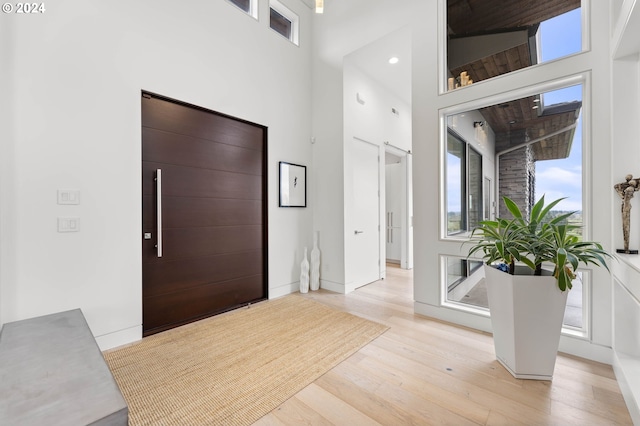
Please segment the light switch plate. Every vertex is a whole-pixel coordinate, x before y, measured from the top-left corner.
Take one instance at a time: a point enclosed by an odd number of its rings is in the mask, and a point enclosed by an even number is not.
[[[80,217],[58,217],[58,222],[57,229],[58,227],[58,232],[62,233],[71,232],[80,232]]]
[[[57,190],[57,201],[59,205],[76,205],[80,204],[80,190]]]

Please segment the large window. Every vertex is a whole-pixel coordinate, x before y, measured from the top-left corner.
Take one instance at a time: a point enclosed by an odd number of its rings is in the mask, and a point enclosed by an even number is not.
[[[447,18],[446,34],[447,38],[447,46],[446,89],[450,90],[538,64],[580,52],[587,49],[582,42],[588,38],[583,36],[581,0],[547,0],[533,3],[529,0],[487,0],[470,2],[466,0],[446,0]]]
[[[447,126],[446,136],[445,185],[447,236],[454,238],[459,234],[470,231],[484,218],[511,217],[502,200],[503,195],[512,199],[527,216],[535,202],[545,195],[546,204],[558,198],[566,198],[548,213],[552,217],[575,211],[570,220],[579,227],[575,232],[580,236],[586,231],[583,227],[583,84],[578,84],[584,77],[572,77],[563,85],[550,83],[540,87],[548,88],[519,98],[497,97],[497,103],[489,105],[477,105],[475,109],[452,108],[443,121]],[[465,310],[488,308],[483,272],[473,260],[457,255],[443,257],[444,278],[442,283],[444,302]],[[568,300],[564,323],[566,332],[587,335],[589,326],[587,309],[589,294],[589,270],[577,274]],[[491,210],[494,204],[486,193],[495,185],[497,189],[495,212]],[[472,147],[477,145],[487,159],[484,172],[482,168],[482,155]]]
[[[482,155],[449,130],[447,141],[446,172],[447,225],[447,235],[453,235],[470,231],[482,220],[483,210],[483,188]]]

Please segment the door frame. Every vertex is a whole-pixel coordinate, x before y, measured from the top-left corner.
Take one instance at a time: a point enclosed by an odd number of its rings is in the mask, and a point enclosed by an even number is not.
[[[406,151],[402,149],[389,144],[385,142],[384,152],[392,154],[401,158],[402,175],[401,190],[401,203],[402,207],[401,214],[401,258],[400,260],[402,269],[413,269],[413,213],[412,172],[412,155],[410,151]],[[386,197],[386,179],[383,180],[385,186],[383,192],[385,196],[381,201],[381,203],[385,201]],[[383,259],[386,259],[386,247]]]
[[[200,106],[165,96],[149,91],[141,90],[141,97],[154,98],[167,102],[215,115],[224,118],[259,128],[262,130],[262,145],[263,149],[262,164],[263,175],[261,180],[262,184],[262,201],[261,210],[263,227],[262,232],[262,245],[263,249],[262,270],[263,276],[262,289],[264,297],[258,300],[269,300],[269,269],[268,212],[269,203],[268,182],[269,169],[268,164],[268,127],[263,125],[216,111]],[[142,122],[140,122],[140,174],[139,186],[143,187],[142,174],[142,163],[144,159],[142,155]],[[140,215],[139,219],[143,230],[144,228],[143,210],[140,209]],[[142,320],[143,314],[143,304],[140,307],[140,317]],[[142,117],[142,103],[140,103],[139,117]],[[140,279],[142,289],[144,278],[141,273]],[[144,242],[144,235],[141,235],[141,249]],[[231,307],[227,310],[235,309],[244,305]],[[148,335],[143,328],[143,337]],[[142,249],[139,257],[142,259]],[[254,303],[255,300],[249,303]]]

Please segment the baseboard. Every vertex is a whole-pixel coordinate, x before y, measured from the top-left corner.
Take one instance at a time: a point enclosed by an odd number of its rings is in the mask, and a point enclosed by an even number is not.
[[[572,355],[577,356],[594,361],[612,365],[613,350],[609,347],[595,344],[579,337],[574,337],[566,335],[561,335],[559,346],[559,352],[567,353]]]
[[[299,292],[300,286],[299,282],[294,282],[269,289],[269,294],[268,298],[273,299],[288,295],[297,292]]]
[[[289,294],[296,293],[300,291],[300,287],[299,282],[292,283],[269,289],[269,299],[273,299],[285,296]],[[344,294],[344,285],[320,279],[320,288],[331,291]]]
[[[483,316],[472,312],[461,312],[459,307],[456,309],[436,306],[416,301],[414,304],[414,313],[429,317],[475,329],[481,331],[492,333],[491,319],[487,316]],[[612,364],[612,348],[595,344],[583,339],[564,335],[562,335],[560,339],[559,351],[565,353],[602,363],[608,364]]]
[[[328,290],[331,291],[342,294],[346,294],[346,288],[344,284],[329,281],[321,279],[320,285],[322,289]]]
[[[426,303],[414,301],[414,312],[417,314],[437,319],[459,325],[490,333],[492,332],[491,321],[488,316],[472,312],[460,312],[465,307],[460,307],[456,309],[434,306]]]
[[[138,341],[142,339],[142,325],[138,325],[133,327],[99,336],[95,336],[95,339],[101,351],[111,349],[128,344]]]

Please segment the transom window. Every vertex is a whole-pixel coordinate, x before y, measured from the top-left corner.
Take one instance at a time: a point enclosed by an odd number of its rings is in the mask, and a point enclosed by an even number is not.
[[[226,0],[230,3],[236,6],[243,11],[253,17],[257,19],[257,0]]]
[[[588,48],[582,44],[589,38],[583,36],[582,19],[582,0],[548,0],[543,3],[533,3],[528,0],[511,0],[507,2],[499,0],[487,0],[470,2],[466,0],[446,0],[447,14],[447,51],[446,90],[453,90],[477,82],[541,63],[581,52]]]
[[[277,0],[270,0],[270,28],[293,43],[297,45],[299,44],[299,31],[298,27],[299,23],[299,17],[292,11]]]
[[[290,39],[292,30],[292,22],[273,8],[270,8],[270,27],[274,30],[282,35],[288,39]]]

